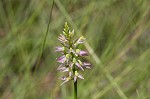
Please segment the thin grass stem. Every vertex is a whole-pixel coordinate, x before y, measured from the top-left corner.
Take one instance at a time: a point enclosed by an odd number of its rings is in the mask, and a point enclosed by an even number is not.
[[[45,35],[43,39],[42,47],[38,58],[38,61],[37,61],[34,73],[35,74],[39,66],[41,58],[45,45],[48,34],[49,28],[51,21],[52,12],[54,4],[54,0],[53,0],[50,12],[50,13],[49,17],[50,15],[49,19],[46,31]]]

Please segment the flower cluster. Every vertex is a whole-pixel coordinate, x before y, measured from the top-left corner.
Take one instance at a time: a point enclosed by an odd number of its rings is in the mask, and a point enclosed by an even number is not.
[[[80,49],[78,49],[78,45],[83,44],[85,40],[86,39],[82,36],[75,40],[73,40],[74,32],[74,30],[70,31],[66,21],[64,29],[62,34],[59,35],[57,39],[59,40],[62,46],[58,46],[55,51],[57,52],[61,52],[62,54],[62,56],[58,58],[57,57],[57,62],[61,63],[57,70],[61,71],[62,72],[68,72],[66,77],[65,75],[59,79],[63,80],[63,83],[61,85],[71,80],[74,80],[74,82],[78,79],[76,78],[84,79],[83,76],[78,73],[79,69],[80,70],[84,71],[85,68],[90,68],[90,66],[91,64],[87,62],[82,62],[79,58],[83,56],[88,56],[88,52]]]

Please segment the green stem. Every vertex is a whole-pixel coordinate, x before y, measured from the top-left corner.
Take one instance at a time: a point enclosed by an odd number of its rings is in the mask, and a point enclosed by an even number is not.
[[[77,79],[74,83],[74,99],[77,99]]]

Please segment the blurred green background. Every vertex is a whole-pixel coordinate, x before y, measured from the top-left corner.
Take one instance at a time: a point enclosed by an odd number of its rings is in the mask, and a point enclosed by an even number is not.
[[[57,40],[57,36],[62,33],[64,24],[67,21],[71,29],[75,29],[75,36],[78,37],[82,35],[86,37],[87,43],[81,48],[88,50],[91,56],[84,58],[92,64],[92,70],[85,70],[82,74],[85,79],[78,82],[78,98],[81,99],[150,99],[150,0],[54,0],[54,5],[52,11],[52,16],[50,25],[44,48],[40,59],[39,59],[46,33],[51,7],[52,9],[52,0],[0,0],[0,99],[73,99],[73,82],[68,83],[60,87],[61,82],[58,78],[63,74],[56,70],[59,65],[56,61],[56,58],[61,54],[54,53],[55,47],[60,44]],[[35,64],[39,64],[37,70]]]

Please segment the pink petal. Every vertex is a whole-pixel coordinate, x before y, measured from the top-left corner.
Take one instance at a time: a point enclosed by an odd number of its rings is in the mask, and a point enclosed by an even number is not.
[[[66,60],[66,56],[64,55],[60,57],[57,59],[57,62],[64,63]]]
[[[82,75],[78,74],[78,78],[83,79],[84,79]]]
[[[67,68],[62,71],[62,72],[66,72],[69,71],[69,68]]]
[[[59,52],[64,51],[64,47],[59,46],[57,47],[56,48],[55,52]]]
[[[80,68],[80,69],[84,71],[84,70],[81,65],[77,62],[76,61],[76,66]]]
[[[67,68],[65,67],[58,67],[57,71],[58,70],[63,71]]]
[[[77,79],[77,76],[74,77],[74,83]]]
[[[83,67],[90,69],[92,68],[88,66],[92,65],[91,64],[87,62],[83,62]]]
[[[79,53],[80,56],[88,56],[88,52],[86,51],[81,50]]]

